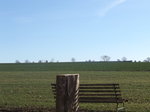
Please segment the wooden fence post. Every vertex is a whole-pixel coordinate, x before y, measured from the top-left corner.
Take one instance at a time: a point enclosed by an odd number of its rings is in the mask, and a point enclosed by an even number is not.
[[[62,75],[57,75],[56,82],[56,112],[77,112],[79,107],[78,102],[79,85],[79,74],[64,74]]]

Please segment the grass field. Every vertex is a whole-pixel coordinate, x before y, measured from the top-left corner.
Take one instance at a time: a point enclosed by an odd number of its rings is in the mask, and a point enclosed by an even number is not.
[[[18,64],[14,63],[10,64],[0,64],[0,71],[150,71],[150,63],[148,62],[73,62],[63,62],[59,63],[31,63],[22,63]]]
[[[55,81],[55,79],[56,75],[60,74],[71,73],[79,73],[80,75],[80,82],[83,83],[119,83],[122,91],[123,97],[129,100],[125,105],[129,111],[134,112],[150,112],[150,72],[143,72],[137,71],[139,72],[127,71],[1,71],[0,74],[0,108],[5,108],[26,107],[30,107],[53,108],[55,105],[53,97],[51,90],[50,84]],[[81,108],[91,109],[94,110],[105,109],[103,110],[109,109],[113,109],[117,105],[99,104],[83,104],[82,103]]]

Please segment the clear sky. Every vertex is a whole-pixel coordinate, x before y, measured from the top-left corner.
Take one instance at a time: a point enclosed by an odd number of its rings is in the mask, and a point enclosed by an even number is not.
[[[107,55],[111,57],[111,60],[116,60],[125,57],[130,60],[143,60],[150,56],[150,0],[0,0],[0,63],[11,62],[15,62],[16,59],[22,62],[26,60],[32,61],[45,60],[49,60],[53,59],[56,61],[70,61],[73,56],[77,61],[94,60],[100,61],[102,55]]]

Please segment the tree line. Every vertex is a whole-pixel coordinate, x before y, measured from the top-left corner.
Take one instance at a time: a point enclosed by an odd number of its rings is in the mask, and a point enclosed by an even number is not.
[[[56,62],[58,63],[59,61],[58,60],[56,61],[52,58],[49,62],[49,60],[40,60],[36,62],[32,61],[26,60],[23,62],[22,62],[18,60],[15,61],[15,63],[55,63],[53,62],[57,63]],[[102,57],[101,55],[101,59],[100,62],[110,62],[111,57],[107,55],[103,55]],[[114,62],[134,62],[131,60],[129,60],[125,57],[120,58],[122,59],[118,59]],[[150,57],[147,57],[146,59],[142,61],[138,61],[139,62],[150,62]],[[72,62],[76,62],[76,60],[73,56],[73,59],[72,57],[70,61]],[[87,60],[84,62],[96,62],[93,60]],[[133,61],[136,62],[137,62],[137,61]]]

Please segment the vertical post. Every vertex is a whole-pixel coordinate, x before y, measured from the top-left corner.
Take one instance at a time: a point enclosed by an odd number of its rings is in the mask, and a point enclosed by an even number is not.
[[[79,85],[79,74],[65,74],[61,75],[57,75],[56,82],[56,112],[77,112],[79,107],[78,103],[78,99]]]

